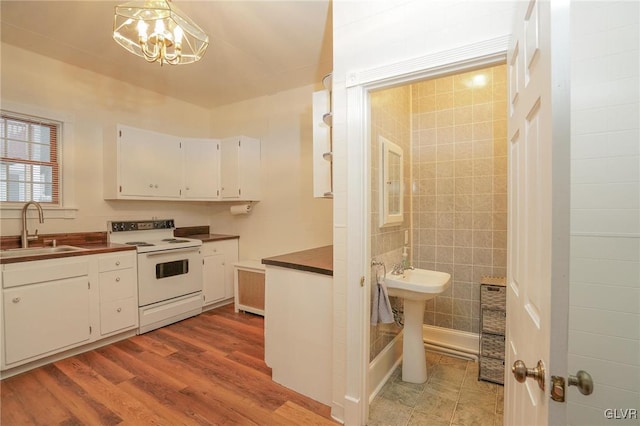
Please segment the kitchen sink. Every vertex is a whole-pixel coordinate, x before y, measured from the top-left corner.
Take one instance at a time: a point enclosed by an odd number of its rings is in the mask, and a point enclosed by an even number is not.
[[[0,258],[8,258],[23,257],[43,255],[72,252],[87,250],[84,248],[67,245],[62,245],[55,247],[44,247],[22,248],[14,249],[0,250]]]

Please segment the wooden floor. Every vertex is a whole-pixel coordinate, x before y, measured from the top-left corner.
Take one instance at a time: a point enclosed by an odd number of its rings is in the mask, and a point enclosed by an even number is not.
[[[24,425],[115,425],[119,424],[138,425],[227,425],[231,424],[254,425],[317,425],[336,424],[330,418],[330,408],[271,381],[271,371],[264,362],[264,318],[250,314],[234,314],[232,304],[181,322],[86,353],[59,361],[4,380],[0,384],[0,422],[3,426]]]

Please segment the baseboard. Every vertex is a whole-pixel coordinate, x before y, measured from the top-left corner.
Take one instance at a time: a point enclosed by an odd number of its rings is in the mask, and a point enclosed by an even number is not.
[[[369,402],[370,404],[392,374],[395,369],[402,361],[402,339],[403,333],[401,332],[387,345],[369,365],[368,380]]]
[[[426,348],[433,351],[463,358],[477,360],[479,353],[479,335],[475,333],[461,331],[435,326],[423,325],[423,338]]]

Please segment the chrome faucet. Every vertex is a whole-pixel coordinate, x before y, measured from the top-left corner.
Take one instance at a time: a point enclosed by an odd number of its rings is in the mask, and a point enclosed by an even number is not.
[[[23,207],[22,212],[22,227],[21,242],[22,248],[28,248],[29,241],[33,241],[38,239],[37,228],[34,235],[29,235],[27,228],[27,211],[29,206],[33,205],[37,208],[39,217],[39,222],[44,224],[44,219],[42,207],[39,203],[34,201],[31,201],[26,203]]]

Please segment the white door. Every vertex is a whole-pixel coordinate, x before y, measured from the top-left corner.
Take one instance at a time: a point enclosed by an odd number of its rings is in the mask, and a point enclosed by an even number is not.
[[[569,204],[568,200],[569,138],[568,60],[569,52],[568,2],[532,1],[520,3],[507,62],[509,69],[509,115],[508,122],[509,150],[509,234],[505,392],[505,425],[526,425],[565,424],[564,404],[552,403],[549,398],[550,374],[566,375],[566,340],[567,332]],[[540,381],[531,376],[519,384],[510,370],[517,360],[523,361],[527,368],[534,369],[541,362]]]

